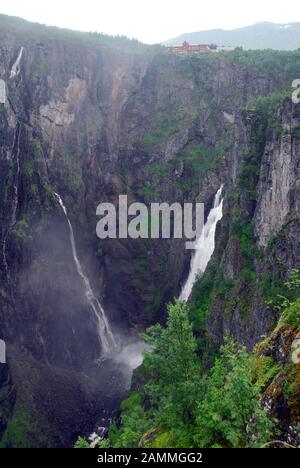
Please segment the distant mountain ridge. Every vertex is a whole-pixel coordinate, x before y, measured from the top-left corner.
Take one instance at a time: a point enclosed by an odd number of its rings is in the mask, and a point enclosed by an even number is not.
[[[266,49],[289,50],[294,50],[300,48],[300,22],[294,22],[286,24],[277,24],[269,22],[262,22],[249,26],[231,30],[220,29],[201,31],[197,32],[185,33],[175,38],[165,41],[165,45],[175,45],[180,44],[185,41],[196,44],[201,43],[213,43],[220,46],[237,47],[241,46],[245,49]]]

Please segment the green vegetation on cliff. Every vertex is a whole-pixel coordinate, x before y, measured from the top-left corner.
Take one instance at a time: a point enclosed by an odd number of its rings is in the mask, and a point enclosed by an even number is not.
[[[135,447],[139,445],[150,447],[259,447],[269,440],[273,423],[261,408],[259,402],[261,394],[261,383],[253,378],[255,374],[255,364],[252,357],[244,348],[238,349],[230,339],[222,348],[212,368],[205,372],[196,353],[197,345],[189,318],[188,306],[178,303],[169,306],[169,316],[166,328],[157,325],[148,330],[145,339],[152,347],[152,352],[146,352],[143,367],[139,372],[147,382],[142,390],[135,391],[123,405],[122,424],[119,430],[115,425],[110,432],[110,441],[114,447]]]
[[[121,425],[112,425],[107,443],[114,447],[145,447],[156,448],[189,447],[263,447],[269,444],[282,442],[271,440],[280,436],[275,413],[266,410],[265,404],[271,391],[276,407],[276,397],[283,396],[297,420],[299,413],[299,364],[291,363],[284,365],[278,358],[277,344],[279,335],[283,343],[288,335],[289,347],[286,351],[288,357],[290,352],[291,336],[295,337],[300,330],[299,271],[293,268],[289,281],[285,282],[286,291],[291,291],[290,299],[281,296],[283,306],[289,305],[283,312],[276,330],[250,354],[244,347],[239,347],[230,339],[221,347],[210,368],[204,368],[201,359],[197,351],[198,345],[190,318],[191,312],[189,306],[178,302],[168,307],[168,320],[166,326],[154,325],[142,336],[152,351],[146,351],[143,366],[137,371],[136,379],[146,383],[132,392],[128,399],[122,403]],[[210,291],[210,282],[208,278],[200,287]]]
[[[47,445],[47,438],[44,434],[40,434],[37,430],[36,425],[30,413],[25,409],[18,409],[12,418],[9,422],[3,435],[0,441],[0,448],[28,448],[32,447],[32,443],[34,439],[36,444],[46,447]]]

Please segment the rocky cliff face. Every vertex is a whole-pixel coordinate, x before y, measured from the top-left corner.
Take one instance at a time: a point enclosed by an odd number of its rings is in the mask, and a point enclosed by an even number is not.
[[[299,372],[300,352],[299,327],[297,327],[295,317],[299,316],[299,300],[294,305],[287,310],[270,336],[257,346],[255,350],[258,357],[257,364],[263,359],[269,360],[271,370],[271,374],[266,378],[266,382],[262,398],[262,405],[272,418],[276,418],[279,422],[281,439],[290,446],[299,447],[300,439],[300,421],[299,406],[300,402],[299,391]],[[267,371],[264,375],[268,375]]]
[[[206,319],[212,346],[218,345],[225,335],[233,335],[239,342],[247,345],[249,349],[267,332],[272,330],[277,314],[271,301],[280,292],[280,284],[287,279],[292,267],[299,268],[299,109],[287,98],[278,95],[274,102],[266,101],[256,107],[257,101],[250,103],[244,114],[247,135],[236,182],[226,201],[223,223],[220,227],[216,255],[216,261],[222,269],[218,273],[219,279],[211,287],[211,294]]]
[[[288,220],[293,221],[292,214],[295,220],[299,219],[299,200],[297,196],[297,191],[299,191],[299,140],[298,135],[300,120],[300,116],[296,109],[292,107],[290,100],[288,100],[283,103],[281,108],[277,110],[277,116],[282,133],[279,138],[275,131],[271,134],[266,143],[262,160],[262,165],[259,182],[257,189],[257,204],[254,219],[255,232],[260,246],[267,246],[273,235],[275,235],[284,228],[284,225]]]
[[[79,257],[96,293],[103,303],[115,331],[138,329],[164,319],[165,304],[177,294],[188,270],[190,257],[181,240],[99,240],[96,236],[96,207],[100,202],[109,201],[117,204],[119,194],[128,194],[129,201],[160,202],[200,201],[206,203],[206,213],[221,182],[225,187],[225,214],[219,230],[215,260],[222,275],[231,281],[229,291],[212,293],[206,320],[212,344],[217,346],[227,332],[250,347],[272,326],[272,313],[266,305],[256,279],[279,273],[273,262],[284,265],[282,275],[292,266],[299,266],[299,148],[298,121],[290,100],[276,108],[281,133],[276,132],[258,112],[245,111],[246,104],[261,96],[271,95],[286,86],[287,78],[280,68],[277,74],[264,73],[255,63],[245,64],[231,56],[205,57],[176,57],[159,48],[145,46],[132,42],[41,27],[1,17],[0,48],[0,78],[5,84],[5,102],[0,105],[0,195],[0,260],[1,274],[0,297],[0,335],[8,344],[8,357],[12,383],[19,389],[16,407],[19,413],[32,412],[40,427],[47,427],[49,445],[66,445],[90,424],[95,412],[95,391],[102,399],[118,400],[119,393],[110,397],[101,376],[86,381],[81,372],[87,369],[100,352],[93,313],[87,305],[81,281],[73,261],[67,222],[54,194],[58,191],[66,206],[74,229]],[[248,225],[253,229],[253,244],[263,249],[265,261],[261,262],[252,259],[250,282],[239,228]],[[248,155],[256,169],[248,176],[244,187],[241,178],[244,161]],[[55,403],[47,388],[48,382],[60,403],[55,418],[49,414]],[[68,397],[72,399],[65,413],[59,413]],[[82,398],[72,396],[77,385],[82,389]],[[259,146],[253,131],[261,127]],[[288,55],[284,60],[293,62],[297,58]],[[65,423],[65,433],[58,427]]]

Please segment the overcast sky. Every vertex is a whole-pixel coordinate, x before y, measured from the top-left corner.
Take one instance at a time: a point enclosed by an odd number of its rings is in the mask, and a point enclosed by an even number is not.
[[[278,23],[284,23],[300,21],[300,15],[299,0],[285,0],[281,2],[272,2],[268,0],[181,0],[49,0],[0,0],[0,13],[19,16],[32,21],[85,31],[97,31],[109,34],[123,34],[150,43],[160,42],[176,36],[182,33],[217,28],[231,29],[248,25],[261,21],[270,21]]]

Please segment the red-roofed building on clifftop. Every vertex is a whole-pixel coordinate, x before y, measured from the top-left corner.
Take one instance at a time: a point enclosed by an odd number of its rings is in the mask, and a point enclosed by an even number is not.
[[[211,50],[210,46],[206,44],[191,45],[186,41],[180,46],[170,46],[166,48],[171,52],[179,53],[198,52],[210,52]]]

